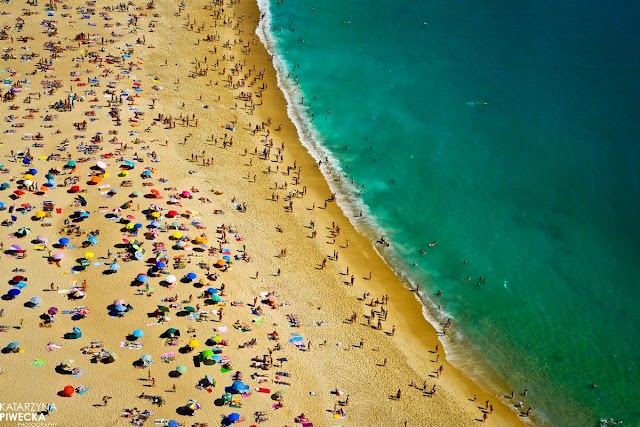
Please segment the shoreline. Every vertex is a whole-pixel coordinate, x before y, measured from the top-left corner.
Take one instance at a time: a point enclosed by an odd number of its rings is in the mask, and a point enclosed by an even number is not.
[[[17,300],[3,300],[0,308],[7,310],[1,323],[11,325],[0,345],[19,340],[26,354],[1,354],[2,382],[15,385],[6,400],[55,402],[57,408],[46,420],[70,427],[95,418],[114,426],[130,424],[120,413],[131,406],[155,411],[154,419],[178,419],[181,423],[209,422],[236,410],[249,421],[255,412],[267,410],[270,425],[289,424],[302,411],[320,425],[335,423],[347,425],[399,425],[418,418],[429,425],[475,425],[483,413],[477,404],[489,399],[495,407],[487,422],[491,425],[514,425],[523,423],[515,413],[448,364],[444,355],[435,363],[436,330],[424,319],[420,303],[333,201],[321,208],[332,191],[288,117],[286,101],[277,84],[273,63],[253,32],[259,13],[257,2],[251,0],[224,5],[226,10],[214,19],[206,19],[222,7],[200,0],[184,10],[165,0],[152,7],[110,12],[118,27],[97,27],[92,18],[53,12],[66,25],[56,39],[74,48],[63,51],[53,71],[65,83],[52,98],[32,101],[42,115],[51,102],[76,90],[96,69],[86,59],[89,51],[122,55],[128,62],[97,66],[105,75],[95,101],[83,100],[52,125],[61,132],[30,122],[16,135],[3,135],[2,155],[25,144],[34,151],[34,164],[43,176],[56,145],[67,141],[69,158],[89,158],[78,164],[77,173],[90,217],[79,223],[83,230],[57,268],[46,251],[23,239],[29,258],[5,257],[5,279],[12,279],[14,268],[25,270],[30,285]],[[183,213],[178,217],[191,236],[207,234],[212,247],[227,245],[231,256],[238,257],[229,270],[211,267],[222,254],[199,251],[195,242],[191,252],[174,247],[178,238],[165,229],[152,239],[138,235],[108,217],[118,208],[132,220],[147,223],[150,204],[160,204],[162,213],[174,208]],[[236,370],[242,370],[252,392],[236,409],[214,403],[232,381],[230,372],[194,363],[187,344],[192,337],[204,342],[218,332],[231,344],[223,349]],[[153,262],[132,260],[127,246],[132,239],[141,239],[150,255],[152,241],[166,241],[168,257],[182,257],[186,270],[167,267],[168,272],[179,277],[193,270],[204,284],[184,279],[175,287],[165,285],[165,273],[150,277],[151,292],[135,278],[152,271]],[[37,206],[50,197],[60,209],[50,216],[50,228],[41,228],[28,216],[17,216],[16,227],[27,226],[56,243],[64,218],[80,208],[76,195],[62,178],[50,191],[29,192],[21,197]],[[221,292],[225,283],[224,300],[213,306],[221,318],[202,321],[172,310],[170,324],[149,323],[158,305],[175,296],[178,307],[206,304],[202,289],[212,285]],[[284,376],[256,367],[256,359],[273,351],[271,333],[304,335],[302,348],[281,339]],[[53,305],[65,312],[80,304],[92,308],[87,318],[73,319],[59,315],[51,328],[39,328],[42,311]],[[106,348],[120,354],[113,364],[92,364],[80,350],[94,340],[101,340]],[[129,97],[120,105],[122,117],[118,124],[106,111],[113,105],[100,98],[108,81]],[[87,279],[87,296],[79,303],[48,287],[68,288]],[[183,330],[180,351],[157,336],[170,325]],[[89,155],[80,146],[97,132],[114,139]],[[85,372],[81,377],[63,376],[54,368],[70,358]],[[102,231],[91,258],[80,245],[90,230]],[[124,317],[112,315],[109,308],[120,297],[136,308]],[[75,48],[74,36],[84,30],[86,18],[97,38]],[[139,327],[144,333],[144,350],[129,348],[126,337]],[[107,164],[99,187],[86,182],[95,175],[95,162],[103,157]],[[124,178],[118,158],[139,158],[136,171]],[[202,401],[202,409],[189,419],[182,411],[188,398]],[[66,386],[86,386],[86,394],[66,398],[55,394]],[[210,394],[194,386],[208,373],[219,383]],[[260,384],[285,394],[284,406],[274,406],[274,395],[262,394]],[[283,160],[258,154],[270,146],[284,145]],[[370,291],[367,299],[390,295],[388,304],[370,306],[357,298]],[[168,205],[172,192],[199,187],[193,199],[179,197]],[[157,361],[147,371],[134,366],[143,352]],[[42,131],[46,143],[38,146],[19,134]],[[257,301],[277,294],[278,304],[257,311]],[[42,296],[42,308],[27,309],[22,303],[35,295]],[[26,167],[18,162],[9,163],[10,172],[18,182]],[[74,259],[84,257],[100,260],[74,271]],[[84,334],[76,341],[61,337],[77,325]],[[237,230],[229,243],[219,230],[220,223]],[[157,407],[139,396],[160,395],[166,403]],[[14,62],[20,79],[35,65]],[[99,43],[97,36],[121,33],[111,44]],[[383,331],[367,326],[366,316],[382,321]],[[175,361],[164,364],[159,355],[175,349]],[[293,212],[287,212],[285,198],[295,188]],[[121,268],[114,274],[109,268],[113,250]],[[241,91],[257,95],[248,103],[237,98]],[[146,185],[156,187],[164,199],[155,200]],[[91,117],[86,134],[76,128],[87,117]],[[153,170],[151,180],[137,175],[145,167]],[[155,119],[158,114],[173,118],[174,126]],[[34,91],[43,74],[28,77]],[[219,41],[203,42],[206,33],[218,34]],[[243,346],[252,337],[258,341],[256,350]],[[39,44],[48,37],[29,28]],[[309,221],[314,220],[317,238],[310,238]],[[327,416],[343,407],[347,418]],[[438,393],[429,398],[423,393],[436,384]],[[34,358],[47,358],[48,365],[32,365]],[[187,373],[175,376],[178,363],[186,366]],[[38,376],[39,388],[23,379]],[[249,130],[261,122],[270,123],[254,133]],[[135,15],[133,29],[121,23]],[[26,18],[31,26],[43,15],[39,5],[39,17]],[[354,403],[346,402],[337,389],[344,390]],[[341,227],[337,237],[330,225],[335,222]],[[201,165],[200,160],[212,158],[212,166]],[[121,191],[108,194],[102,184]],[[441,379],[435,372],[441,364],[444,370]],[[400,387],[403,399],[392,400]],[[204,67],[210,74],[192,75]],[[290,316],[300,319],[294,330]],[[250,328],[232,328],[235,321]],[[75,0],[66,2],[76,6],[85,3]],[[347,320],[356,312],[355,325]],[[82,80],[71,80],[78,71]],[[23,92],[15,105],[22,106]],[[291,173],[283,171],[296,162]],[[22,5],[10,8],[17,13]]]
[[[308,153],[316,162],[314,171],[320,172],[330,190],[340,196],[337,203],[341,215],[345,217],[356,233],[362,236],[370,245],[378,258],[377,262],[382,262],[392,273],[404,289],[414,294],[415,299],[421,309],[423,319],[428,326],[429,332],[436,335],[435,341],[446,351],[448,347],[446,342],[437,330],[437,325],[444,326],[431,311],[436,307],[436,300],[428,299],[434,305],[430,307],[415,292],[414,284],[408,272],[396,271],[391,260],[387,260],[384,256],[398,257],[394,254],[384,253],[394,249],[384,250],[373,243],[378,236],[375,232],[383,229],[376,223],[371,223],[369,207],[360,200],[354,190],[349,188],[339,179],[332,179],[334,173],[341,174],[340,170],[336,171],[332,169],[340,164],[332,153],[320,144],[315,130],[303,113],[290,104],[298,99],[285,88],[291,86],[282,74],[287,70],[283,59],[275,58],[276,40],[269,37],[271,34],[267,28],[270,23],[270,12],[262,9],[268,7],[270,0],[255,0],[258,6],[259,11],[265,15],[258,25],[258,34],[262,44],[272,58],[272,68],[276,71],[278,86],[286,100],[287,114],[295,125],[299,142],[305,147]],[[500,384],[504,385],[503,390],[506,390],[506,383],[489,363],[485,362],[484,374],[492,373],[495,380],[489,388],[485,381],[485,386],[480,387],[484,392],[493,389],[500,389]],[[463,380],[469,382],[475,387],[482,383],[482,379],[471,372],[465,372],[454,365]],[[502,393],[501,403],[510,411],[517,415],[517,409],[507,407],[506,396]],[[474,364],[469,360],[468,355],[459,357],[468,368]],[[472,356],[482,356],[477,350],[473,350]],[[317,167],[317,160],[323,160],[322,168]],[[328,155],[329,163],[323,161]],[[328,172],[325,165],[331,165]],[[449,354],[445,359],[450,359]],[[356,215],[359,209],[360,215]]]
[[[403,292],[415,293],[410,284],[407,283],[408,277],[404,279],[399,276],[394,270],[392,266],[385,260],[384,256],[372,241],[373,235],[367,235],[366,230],[359,230],[358,225],[354,221],[358,219],[355,215],[355,206],[359,203],[365,212],[368,207],[361,202],[355,197],[349,195],[347,190],[339,188],[337,194],[341,194],[341,198],[337,203],[338,208],[333,215],[345,217],[352,231],[349,235],[355,235],[360,237],[364,247],[368,244],[375,254],[374,259],[377,258],[376,262],[384,264],[382,268],[390,271],[394,279],[394,284],[401,284]],[[291,119],[290,109],[296,109],[289,104],[294,100],[282,87],[284,79],[276,69],[274,53],[265,46],[265,41],[262,36],[267,37],[269,30],[265,28],[269,23],[268,16],[258,24],[258,28],[263,35],[259,34],[261,42],[264,48],[272,58],[271,68],[276,72],[278,88],[285,100],[287,115],[293,122],[298,137],[298,141],[307,151],[307,155],[313,158],[316,162],[328,153],[330,157],[330,161],[337,162],[337,160],[333,158],[331,153],[317,143],[312,133],[309,135],[304,135],[310,126],[301,116],[299,121]],[[437,331],[434,324],[439,322],[430,314],[429,309],[419,298],[418,296],[414,295],[414,300],[417,304],[420,312],[419,316],[424,323],[430,335],[433,333],[434,337],[427,339],[419,339],[425,349],[435,342],[447,350],[440,338],[437,335]],[[472,379],[463,373],[456,367],[449,365],[458,375],[456,379],[459,383],[455,385],[460,389],[469,390],[478,387]],[[310,162],[314,167],[313,171],[322,175],[324,181],[325,187],[328,187],[330,192],[336,191],[330,179],[330,175],[325,168],[318,168],[316,163]],[[344,213],[344,204],[340,202],[343,196],[349,197],[347,203],[352,212],[349,216]],[[255,1],[259,12],[270,16],[270,13],[265,13],[260,6],[261,0],[251,0],[251,2]],[[516,415],[516,411],[508,408],[504,402],[497,404],[504,407],[507,412]],[[369,231],[373,231],[377,226],[362,226]],[[412,311],[415,306],[409,301],[405,302]],[[354,263],[358,264],[358,261],[349,258],[348,264]],[[517,422],[522,422],[522,419],[516,417]],[[269,40],[269,44],[275,43],[275,40]],[[417,327],[414,332],[418,333],[420,327]],[[402,313],[406,307],[401,305]],[[418,324],[420,320],[413,324]],[[368,253],[365,257],[369,258]],[[467,383],[462,386],[461,383]],[[280,63],[283,68],[284,64]],[[409,321],[412,322],[411,316]],[[443,360],[447,359],[446,355]],[[300,128],[304,126],[304,130]],[[363,217],[362,221],[366,221]],[[388,288],[388,284],[384,288]],[[430,316],[432,320],[427,317]]]

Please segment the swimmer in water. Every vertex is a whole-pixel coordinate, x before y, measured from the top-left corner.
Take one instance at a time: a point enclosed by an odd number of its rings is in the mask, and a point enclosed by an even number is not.
[[[437,241],[434,241],[427,246],[431,247],[435,247],[437,245]]]

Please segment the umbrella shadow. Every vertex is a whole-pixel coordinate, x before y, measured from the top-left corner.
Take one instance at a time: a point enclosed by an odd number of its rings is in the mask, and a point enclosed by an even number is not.
[[[180,415],[187,416],[193,416],[194,412],[194,411],[190,409],[185,406],[181,406],[176,409],[176,413]]]

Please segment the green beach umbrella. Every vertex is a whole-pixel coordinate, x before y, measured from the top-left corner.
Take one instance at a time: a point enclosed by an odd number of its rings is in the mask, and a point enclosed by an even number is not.
[[[176,369],[177,372],[181,374],[184,374],[187,370],[186,366],[182,365],[178,365]]]

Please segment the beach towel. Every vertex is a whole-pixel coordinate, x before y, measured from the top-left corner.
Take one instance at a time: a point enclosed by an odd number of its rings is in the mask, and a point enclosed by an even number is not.
[[[299,336],[295,336],[289,339],[290,344],[291,343],[294,343],[303,341],[304,339],[303,337]]]
[[[226,326],[221,326],[217,328],[217,332],[222,333],[224,333],[228,331],[228,327]]]
[[[32,365],[35,367],[41,367],[47,364],[47,360],[40,358],[38,358],[32,362]]]
[[[76,393],[80,395],[83,395],[89,390],[88,387],[81,385],[77,387],[76,388]]]
[[[231,371],[233,369],[225,368],[221,368],[220,371],[222,373],[226,373]]]
[[[75,373],[71,375],[74,377],[79,378],[84,372],[84,370],[79,370]]]

